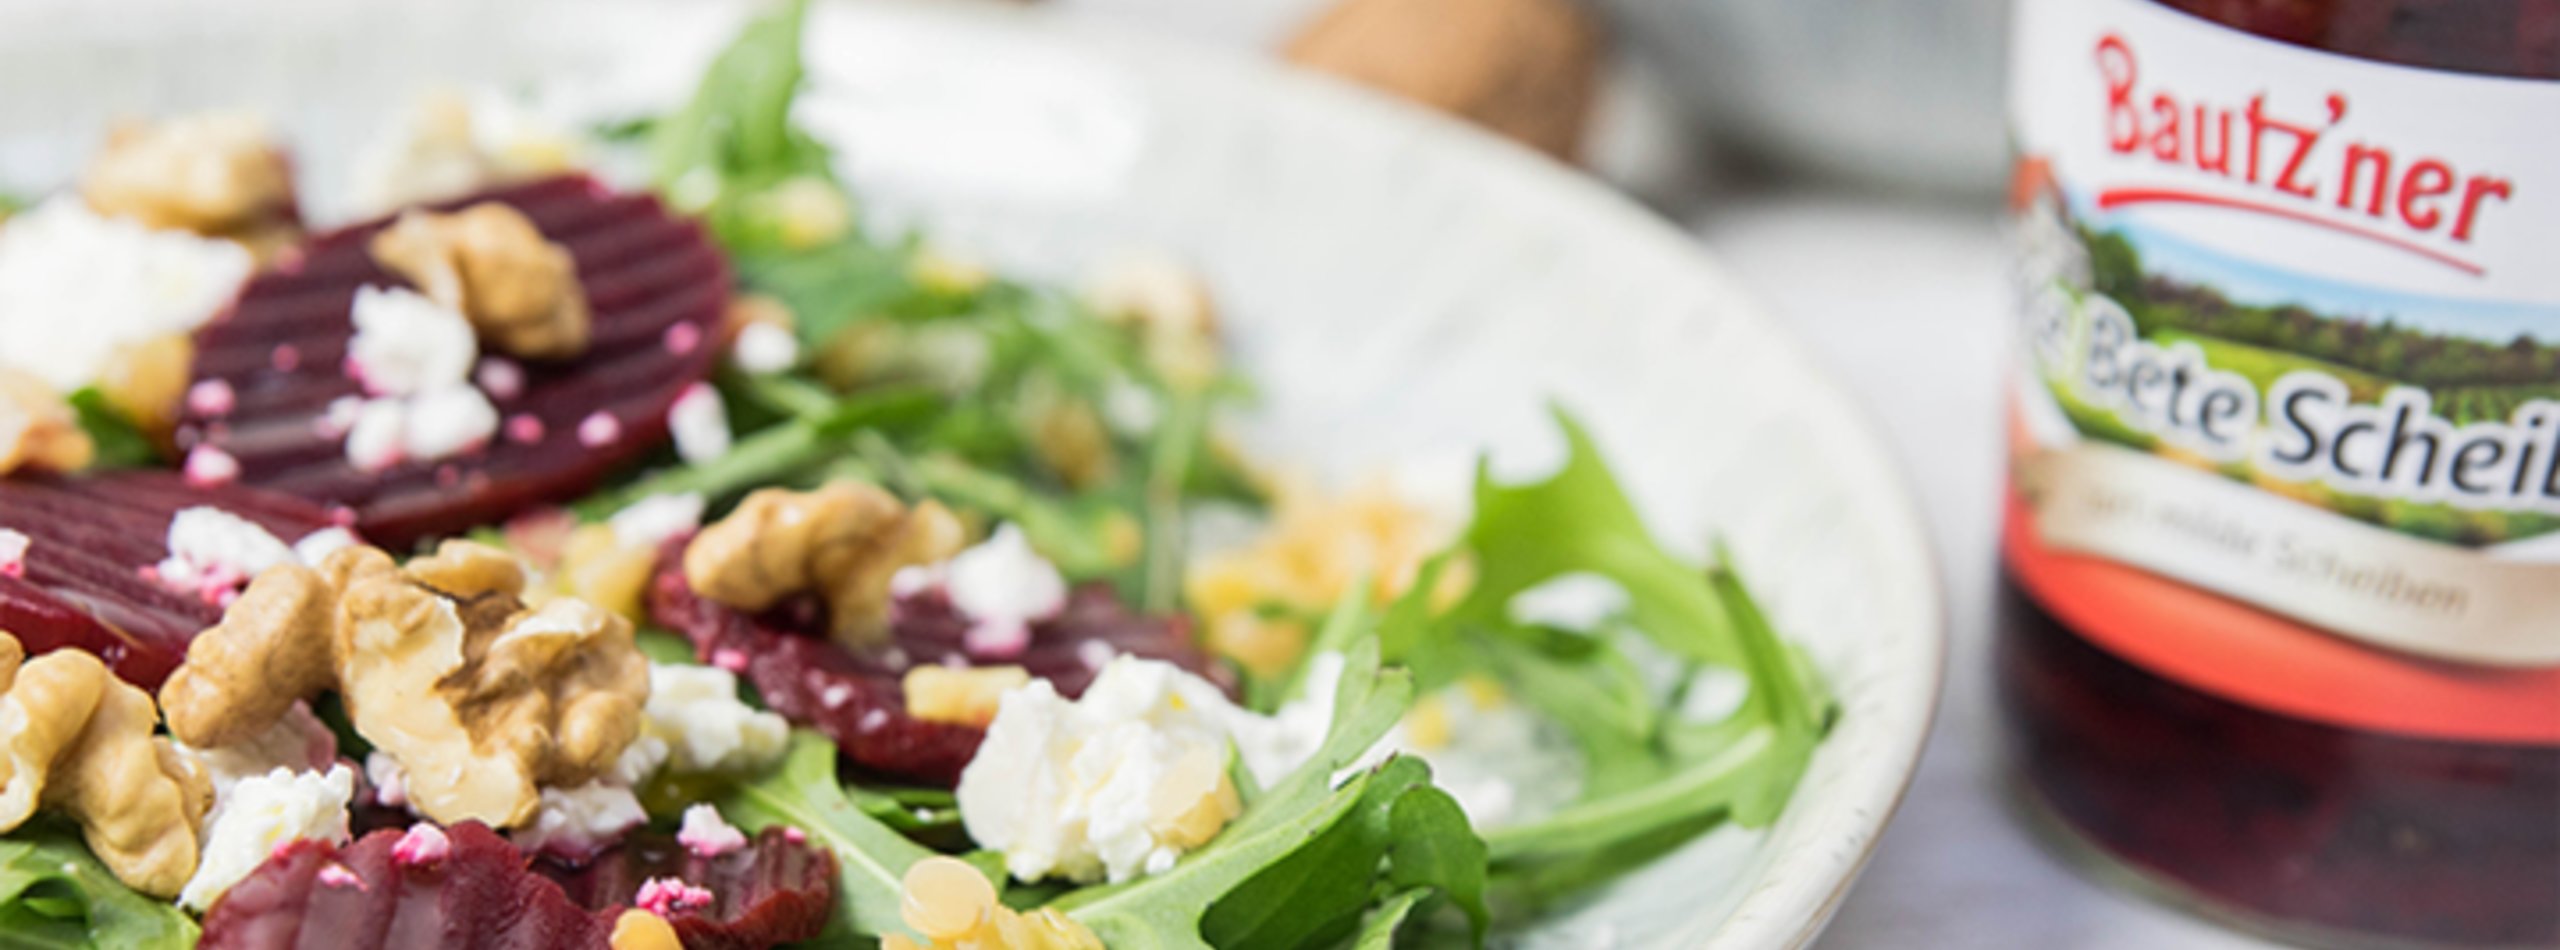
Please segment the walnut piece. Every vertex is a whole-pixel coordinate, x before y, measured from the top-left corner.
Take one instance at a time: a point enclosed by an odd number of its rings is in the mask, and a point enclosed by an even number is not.
[[[900,569],[946,561],[965,545],[965,530],[954,513],[930,499],[910,509],[879,486],[841,480],[807,492],[770,488],[751,493],[729,516],[703,530],[689,544],[682,559],[686,579],[702,597],[750,613],[766,610],[791,594],[814,591],[828,606],[831,636],[855,647],[875,641],[886,630],[892,576]]]
[[[584,354],[591,342],[591,313],[572,258],[564,247],[546,240],[525,215],[511,206],[488,201],[450,214],[412,209],[372,239],[369,252],[381,266],[412,281],[424,295],[466,314],[483,341],[508,354],[532,360],[565,360]]]
[[[0,366],[0,477],[21,469],[67,472],[84,468],[94,459],[95,443],[79,424],[77,414],[64,398],[41,378],[22,370]]]
[[[209,236],[237,236],[265,229],[288,217],[293,204],[291,170],[282,152],[270,142],[265,124],[251,115],[217,113],[182,117],[155,123],[124,122],[110,132],[106,146],[87,171],[79,189],[86,202],[101,215],[129,218],[155,229],[185,230]]]
[[[116,678],[94,655],[67,647],[24,662],[23,648],[12,635],[0,633],[0,744],[0,833],[14,830],[41,808],[75,820],[91,850],[124,884],[161,899],[175,896],[193,873],[199,858],[199,835],[214,792],[208,779],[167,743],[152,734],[158,717],[149,694]]]
[[[648,692],[648,669],[627,619],[583,601],[559,597],[534,608],[522,601],[527,579],[521,564],[502,552],[470,542],[448,541],[433,554],[398,568],[379,550],[357,546],[333,554],[316,570],[287,565],[261,573],[216,627],[197,638],[161,693],[172,733],[192,747],[214,746],[265,730],[295,701],[335,688],[356,731],[402,767],[412,807],[440,823],[479,820],[500,828],[520,825],[535,815],[541,786],[576,786],[602,775],[637,735]]]

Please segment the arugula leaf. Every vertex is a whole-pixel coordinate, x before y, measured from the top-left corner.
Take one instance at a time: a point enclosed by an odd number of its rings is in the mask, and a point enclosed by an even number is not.
[[[909,866],[936,853],[902,836],[868,814],[848,796],[836,773],[838,752],[833,743],[813,732],[795,729],[781,767],[757,781],[737,787],[718,804],[724,817],[751,833],[776,824],[796,827],[833,850],[840,870],[839,905],[819,943],[844,940],[852,935],[881,936],[900,928],[902,879]]]
[[[103,393],[93,387],[85,387],[72,393],[67,400],[75,411],[79,425],[91,438],[96,450],[93,467],[103,469],[142,467],[158,464],[161,454],[148,436],[120,411],[109,405]]]
[[[681,208],[702,213],[714,234],[733,248],[776,243],[770,223],[757,221],[756,199],[785,180],[806,176],[832,181],[828,150],[790,122],[791,107],[805,76],[801,50],[807,0],[784,0],[776,10],[747,22],[738,36],[711,63],[691,100],[679,111],[652,123],[649,141],[652,178]]]
[[[81,844],[75,832],[50,822],[23,827],[0,843],[0,945],[33,948],[137,948],[141,950],[184,950],[195,945],[199,928],[184,911],[126,888]]]
[[[1696,569],[1660,547],[1580,424],[1560,410],[1554,414],[1570,450],[1564,466],[1546,481],[1514,486],[1495,484],[1488,466],[1479,465],[1475,518],[1462,543],[1474,556],[1476,583],[1454,613],[1460,620],[1484,626],[1505,626],[1513,597],[1561,576],[1586,573],[1608,577],[1629,593],[1629,622],[1675,654],[1702,662],[1736,667],[1746,660],[1731,619],[1714,590],[1701,582]]]
[[[1352,942],[1352,950],[1395,950],[1397,932],[1419,904],[1430,894],[1427,890],[1415,889],[1393,895],[1369,915]]]
[[[1445,894],[1462,906],[1480,932],[1484,919],[1485,849],[1454,799],[1429,784],[1429,770],[1418,758],[1394,757],[1367,776],[1360,800],[1343,820],[1277,863],[1259,872],[1213,904],[1201,923],[1202,936],[1221,950],[1284,950],[1288,948],[1332,946],[1355,932],[1379,885]]]

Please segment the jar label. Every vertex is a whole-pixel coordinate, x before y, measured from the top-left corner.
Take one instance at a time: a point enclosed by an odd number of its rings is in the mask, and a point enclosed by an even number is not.
[[[2271,42],[2138,0],[2051,0],[2019,5],[2012,106],[2018,162],[2011,195],[2023,357],[2013,407],[2012,522],[2003,542],[2019,580],[2081,634],[2164,675],[2283,713],[2392,731],[2485,740],[2560,741],[2560,82],[2491,78],[2380,64]]]

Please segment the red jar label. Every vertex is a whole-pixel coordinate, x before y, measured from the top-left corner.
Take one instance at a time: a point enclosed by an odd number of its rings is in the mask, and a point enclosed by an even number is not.
[[[2210,692],[2289,715],[2386,732],[2487,741],[2560,743],[2560,82],[2491,78],[2385,65],[2265,41],[2137,0],[2049,0],[2019,6],[2013,108],[2019,163],[2012,196],[2023,353],[2014,404],[2011,520],[2003,543],[2019,582],[2071,628],[2129,661]]]

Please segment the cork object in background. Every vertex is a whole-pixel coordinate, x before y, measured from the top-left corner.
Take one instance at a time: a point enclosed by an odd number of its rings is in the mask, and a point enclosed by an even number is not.
[[[1605,42],[1601,24],[1574,0],[1339,0],[1287,44],[1285,54],[1289,60],[1461,117],[1561,159],[1575,160],[1600,88]]]

